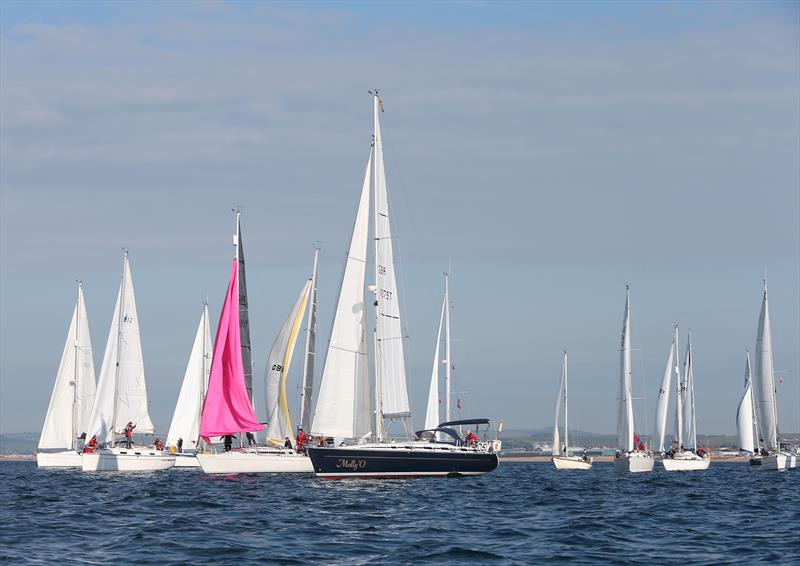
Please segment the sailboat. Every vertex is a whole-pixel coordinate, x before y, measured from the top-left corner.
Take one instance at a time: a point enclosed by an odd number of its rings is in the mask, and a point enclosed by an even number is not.
[[[694,397],[691,332],[689,334],[683,375],[681,376],[678,347],[678,325],[673,325],[672,343],[659,394],[656,416],[656,437],[659,451],[662,455],[661,462],[666,471],[691,471],[706,470],[710,464],[710,454],[703,449],[698,449],[696,434],[696,418]],[[675,377],[676,394],[675,413],[675,436],[669,451],[665,450],[666,415],[668,406],[670,383],[673,373]]]
[[[740,452],[744,452],[754,456],[760,452],[760,446],[758,442],[758,427],[757,425],[752,384],[752,375],[749,351],[748,350],[746,355],[745,376],[745,389],[738,407],[736,418]]]
[[[553,436],[552,451],[553,455],[551,460],[556,469],[589,470],[592,465],[592,459],[585,456],[569,455],[568,420],[568,355],[566,349],[563,354],[562,370],[558,393],[556,400],[555,417]],[[559,433],[560,419],[560,412],[562,401],[564,408],[564,429],[563,449]]]
[[[79,280],[77,298],[60,363],[37,450],[37,467],[81,467],[81,455],[79,451],[83,443],[79,435],[85,431],[94,399],[96,386],[91,343],[83,290],[83,284]]]
[[[634,427],[632,380],[631,329],[631,312],[629,286],[626,286],[626,298],[625,311],[621,341],[621,358],[620,391],[618,403],[617,449],[614,462],[616,471],[639,472],[651,472],[654,466],[653,456],[644,443],[637,443]]]
[[[284,439],[295,437],[289,408],[286,381],[292,356],[307,305],[315,294],[317,255],[315,251],[314,271],[305,284],[278,335],[268,358],[265,375],[268,419],[266,447],[250,446],[215,454],[200,454],[197,458],[204,472],[220,474],[241,473],[279,472],[312,472],[311,463],[307,455],[292,448],[284,447]],[[224,394],[214,399],[207,399],[203,414],[205,420],[206,411],[222,410],[232,413],[244,410],[244,402],[241,407],[229,406],[231,402]],[[242,387],[235,375],[223,375],[227,368],[223,366],[218,373],[223,379],[220,391],[237,391]],[[260,431],[264,427],[260,425],[256,430],[231,430],[225,434]],[[307,346],[313,347],[313,332],[307,338]],[[231,345],[230,358],[236,357],[235,348]],[[313,372],[313,365],[306,360],[305,367]],[[237,219],[237,231],[241,239],[241,232]],[[253,428],[252,421],[244,428]],[[237,309],[230,305],[231,314]],[[222,317],[218,334],[222,331]],[[308,374],[304,377],[308,383]],[[312,385],[303,391],[309,391]],[[251,404],[250,411],[254,415]]]
[[[777,396],[774,380],[773,356],[766,278],[764,282],[762,303],[758,326],[756,344],[756,371],[753,377],[754,388],[753,389],[761,451],[760,456],[751,459],[751,464],[763,470],[786,470],[797,466],[798,454],[797,447],[787,442],[780,441]]]
[[[498,466],[495,441],[467,445],[452,427],[459,423],[440,423],[433,431],[418,431],[416,440],[392,441],[387,434],[387,426],[401,427],[411,436],[411,414],[406,385],[402,325],[396,284],[380,121],[383,104],[377,92],[373,92],[373,137],[342,280],[312,426],[312,434],[321,437],[321,446],[308,448],[316,476],[331,479],[350,477],[404,477],[485,474]],[[370,422],[370,358],[366,334],[366,305],[365,288],[371,193],[374,186],[375,283],[367,288],[375,296],[374,361],[375,376],[374,421]],[[436,441],[441,436],[450,437],[450,442]],[[481,423],[488,423],[488,419],[475,419]]]
[[[247,306],[247,298],[242,296],[241,277],[244,265],[240,253],[241,239],[240,212],[236,210],[236,232],[234,236],[235,253],[232,263],[230,277],[217,329],[207,390],[201,417],[200,436],[209,445],[212,437],[229,437],[263,430],[264,426],[256,418],[251,397],[252,390],[248,391],[243,362],[246,357],[245,349],[249,355],[249,328],[240,317],[243,306]],[[221,459],[228,456],[231,452],[219,453],[197,453],[197,459],[205,473],[215,473]],[[242,335],[246,328],[248,334],[247,347],[243,344]]]
[[[167,437],[167,444],[176,456],[175,467],[200,467],[195,454],[201,449],[200,422],[202,407],[208,384],[211,362],[211,338],[208,305],[206,301],[203,305],[201,316],[174,413]]]
[[[99,378],[94,402],[86,432],[86,439],[95,438],[102,447],[91,453],[85,451],[82,455],[82,470],[87,471],[151,471],[171,468],[175,462],[175,456],[151,446],[134,446],[130,448],[117,445],[116,435],[122,433],[129,422],[135,424],[137,433],[152,434],[154,429],[149,413],[138,317],[127,249],[123,258],[123,272]]]

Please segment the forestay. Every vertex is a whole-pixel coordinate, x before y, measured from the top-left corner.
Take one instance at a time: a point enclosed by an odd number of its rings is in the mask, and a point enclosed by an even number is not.
[[[274,443],[283,444],[285,437],[294,437],[294,429],[288,402],[287,385],[287,378],[291,361],[298,335],[300,331],[306,307],[311,290],[312,282],[308,279],[280,330],[267,360],[265,375],[267,418],[267,441]]]

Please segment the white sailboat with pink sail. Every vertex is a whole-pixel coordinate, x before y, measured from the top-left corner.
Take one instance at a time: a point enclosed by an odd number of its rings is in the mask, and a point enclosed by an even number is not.
[[[259,431],[265,428],[257,419],[246,385],[243,364],[240,318],[240,252],[241,232],[238,212],[237,214],[236,254],[216,336],[207,392],[201,417],[200,436],[209,444],[211,437],[230,437]],[[286,375],[294,346],[313,285],[311,279],[304,287],[276,341],[267,363],[268,407],[273,400],[268,436],[293,436],[286,398]],[[291,448],[250,446],[233,449],[229,441],[227,451],[214,453],[199,453],[196,458],[205,473],[220,474],[286,472],[312,472],[310,460],[306,455]]]

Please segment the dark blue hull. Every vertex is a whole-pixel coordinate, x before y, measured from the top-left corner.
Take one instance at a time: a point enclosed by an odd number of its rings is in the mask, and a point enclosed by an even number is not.
[[[480,475],[490,472],[498,467],[498,455],[493,452],[482,452],[471,450],[457,450],[450,451],[419,448],[413,449],[393,448],[323,447],[308,448],[314,471],[318,477],[329,479],[360,478],[405,478],[445,476]]]

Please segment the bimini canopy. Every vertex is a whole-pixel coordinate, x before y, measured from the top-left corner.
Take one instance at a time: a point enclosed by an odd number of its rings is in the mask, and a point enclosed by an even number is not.
[[[446,422],[438,424],[438,428],[455,426],[466,425],[476,425],[489,424],[491,419],[483,419],[472,419],[453,421]]]

